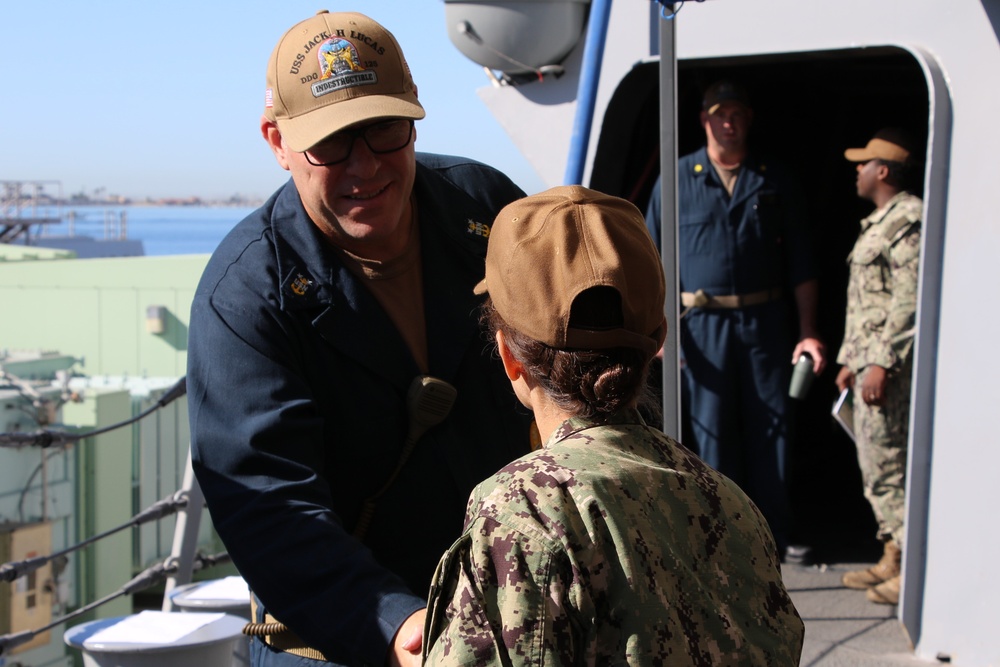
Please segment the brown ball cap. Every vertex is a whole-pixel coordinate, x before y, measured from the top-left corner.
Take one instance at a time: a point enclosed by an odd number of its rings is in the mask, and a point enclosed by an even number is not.
[[[330,135],[353,124],[391,118],[422,119],[426,114],[417,100],[416,88],[400,47],[392,34],[377,22],[359,13],[349,12],[330,13],[323,9],[316,15],[295,25],[285,33],[272,52],[267,69],[264,116],[276,123],[282,137],[293,151],[306,151]]]
[[[500,317],[515,330],[556,349],[601,349],[631,346],[652,355],[662,344],[667,329],[664,314],[665,282],[660,257],[646,228],[642,213],[630,202],[579,186],[561,186],[510,203],[499,213],[490,232],[484,280],[476,286],[476,294],[488,292]],[[573,329],[569,325],[572,302],[583,291],[596,286],[612,287],[621,295],[624,327],[604,330]]]

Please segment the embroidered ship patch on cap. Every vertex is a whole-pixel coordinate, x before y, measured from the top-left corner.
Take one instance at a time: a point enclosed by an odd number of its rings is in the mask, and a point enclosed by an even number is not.
[[[310,87],[315,98],[347,88],[366,85],[373,85],[378,83],[378,78],[375,71],[363,67],[356,48],[352,43],[343,38],[338,37],[326,40],[319,46],[317,55],[320,65],[320,79]]]

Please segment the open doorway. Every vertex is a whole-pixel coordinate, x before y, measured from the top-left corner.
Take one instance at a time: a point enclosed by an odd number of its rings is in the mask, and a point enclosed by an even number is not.
[[[848,271],[845,260],[857,237],[859,220],[871,212],[872,204],[855,196],[855,168],[842,157],[845,148],[864,145],[877,129],[891,125],[903,127],[915,135],[919,145],[926,145],[929,114],[928,87],[919,63],[907,51],[893,46],[852,50],[678,61],[677,140],[679,156],[701,147],[705,138],[697,119],[703,90],[716,79],[731,78],[749,89],[755,117],[750,137],[751,151],[787,163],[797,172],[808,206],[820,277],[819,328],[833,362],[843,336]],[[834,381],[838,368],[835,363],[814,384],[806,400],[794,404],[788,478],[798,541],[814,546],[818,559],[843,561],[876,559],[882,549],[875,539],[875,524],[869,504],[864,500],[854,445],[829,415],[837,393]],[[640,64],[620,83],[604,118],[589,187],[629,199],[643,210],[659,170],[659,83],[658,62]]]

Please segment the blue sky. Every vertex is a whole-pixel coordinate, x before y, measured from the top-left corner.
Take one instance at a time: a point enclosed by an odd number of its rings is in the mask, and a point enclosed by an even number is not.
[[[443,0],[290,0],[274,1],[188,0],[154,3],[119,0],[25,2],[6,2],[0,36],[0,62],[4,62],[4,103],[0,180],[60,180],[64,194],[104,191],[125,196],[228,198],[234,194],[266,197],[286,179],[259,134],[258,124],[263,105],[265,67],[271,50],[285,30],[321,9],[364,12],[390,29],[402,44],[428,116],[418,123],[418,150],[470,156],[499,167],[530,194],[544,188],[541,181],[476,95],[476,89],[490,84],[481,67],[464,57],[447,38]]]

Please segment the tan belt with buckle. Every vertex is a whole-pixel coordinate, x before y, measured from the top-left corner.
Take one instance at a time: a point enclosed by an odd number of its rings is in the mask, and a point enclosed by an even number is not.
[[[320,651],[307,646],[304,641],[300,638],[286,626],[271,615],[265,612],[263,623],[250,622],[243,627],[243,635],[260,637],[267,645],[278,650],[298,656],[321,661],[332,662]],[[258,607],[256,597],[251,594],[251,618],[256,619]]]
[[[739,295],[725,295],[717,296],[707,294],[704,290],[700,289],[693,293],[687,292],[681,292],[681,303],[686,309],[680,314],[681,318],[692,308],[710,308],[735,309],[763,304],[782,298],[782,288],[777,288]]]

